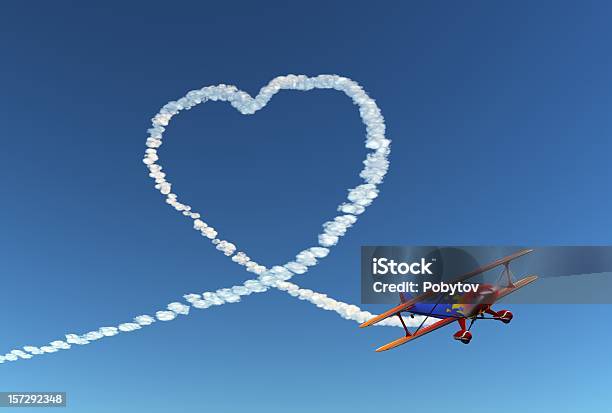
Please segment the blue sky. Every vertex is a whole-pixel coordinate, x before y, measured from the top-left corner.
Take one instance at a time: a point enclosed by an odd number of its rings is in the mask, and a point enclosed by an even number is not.
[[[381,106],[392,141],[391,167],[378,200],[325,261],[295,282],[352,303],[359,300],[359,246],[381,244],[610,245],[612,198],[609,194],[612,90],[609,17],[612,7],[603,2],[406,2],[373,6],[371,2],[252,3],[215,4],[155,2],[127,5],[117,1],[86,7],[77,2],[6,4],[0,16],[2,143],[0,154],[3,197],[1,213],[3,332],[0,353],[25,344],[38,345],[156,311],[186,293],[213,290],[243,281],[250,275],[217,252],[164,203],[141,162],[149,119],[162,105],[192,89],[216,83],[231,83],[253,94],[276,75],[336,73],[358,80]],[[246,297],[241,304],[220,307],[67,351],[0,366],[0,389],[23,391],[68,391],[71,412],[114,412],[219,411],[234,412],[386,411],[405,408],[426,411],[465,409],[475,412],[541,412],[608,411],[610,402],[609,306],[515,306],[512,325],[479,325],[469,347],[451,341],[452,327],[392,352],[377,355],[371,350],[400,334],[396,329],[358,329],[356,325],[277,291]],[[362,126],[353,106],[342,95],[320,91],[309,93],[280,93],[257,116],[243,117],[222,103],[205,105],[175,118],[162,149],[164,164],[184,196],[230,239],[266,266],[285,262],[304,247],[314,245],[321,223],[332,217],[347,188],[356,186],[364,152]]]

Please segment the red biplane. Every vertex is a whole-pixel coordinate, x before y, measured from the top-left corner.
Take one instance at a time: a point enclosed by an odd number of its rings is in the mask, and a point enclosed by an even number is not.
[[[454,339],[468,345],[472,338],[470,330],[475,321],[479,319],[495,319],[507,324],[512,320],[513,314],[507,310],[494,311],[491,306],[501,298],[535,281],[538,277],[534,274],[513,282],[509,266],[510,262],[533,251],[532,249],[523,249],[509,256],[497,260],[459,277],[451,282],[456,284],[500,266],[504,267],[501,276],[505,281],[505,285],[480,284],[477,292],[456,294],[450,302],[443,303],[445,296],[448,300],[448,294],[437,294],[433,292],[428,292],[412,298],[400,292],[401,304],[361,324],[361,328],[375,324],[389,317],[397,316],[403,325],[406,335],[378,348],[377,352],[389,350],[457,321],[461,329],[453,335]],[[415,314],[425,316],[419,327],[414,331],[409,331],[401,315],[403,313],[409,313],[412,318]],[[423,326],[429,317],[441,319],[432,324]],[[471,320],[468,328],[466,320]]]

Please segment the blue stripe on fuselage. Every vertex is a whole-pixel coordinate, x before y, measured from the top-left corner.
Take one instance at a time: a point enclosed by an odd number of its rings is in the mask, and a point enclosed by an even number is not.
[[[472,306],[468,304],[453,304],[441,303],[436,305],[435,303],[418,303],[406,311],[420,315],[430,315],[439,318],[454,317],[459,318],[468,316]]]

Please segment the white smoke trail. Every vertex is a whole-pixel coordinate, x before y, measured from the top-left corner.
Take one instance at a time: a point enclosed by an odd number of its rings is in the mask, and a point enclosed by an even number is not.
[[[103,338],[140,329],[157,321],[171,321],[179,315],[188,315],[190,308],[203,309],[213,306],[239,302],[243,296],[266,291],[271,287],[277,288],[299,299],[307,301],[322,309],[335,312],[343,318],[361,323],[374,316],[355,305],[342,302],[308,289],[302,289],[297,285],[287,281],[295,275],[304,273],[326,256],[332,248],[378,195],[377,185],[381,183],[389,167],[390,142],[385,136],[385,123],[379,108],[357,83],[347,78],[334,75],[321,75],[312,78],[301,75],[289,75],[275,78],[267,85],[263,87],[255,98],[233,86],[217,85],[191,91],[184,97],[166,104],[152,120],[153,126],[148,130],[147,147],[143,161],[148,168],[150,177],[155,180],[155,186],[165,197],[167,203],[193,221],[193,227],[212,242],[217,249],[250,272],[257,274],[258,278],[247,280],[243,284],[200,294],[192,293],[183,297],[191,306],[178,302],[170,303],[167,308],[156,312],[155,317],[148,315],[137,316],[132,321],[109,327],[102,327],[84,334],[66,334],[64,340],[56,340],[42,347],[28,346],[13,350],[0,357],[0,363],[30,358],[37,355],[68,349],[73,345],[84,345]],[[219,238],[217,230],[201,219],[201,215],[179,200],[158,161],[158,149],[162,143],[163,132],[174,115],[207,101],[226,101],[243,114],[252,114],[264,107],[275,94],[282,89],[309,91],[313,89],[334,89],[344,92],[357,105],[366,130],[365,147],[371,151],[363,162],[364,167],[360,174],[365,183],[348,190],[348,200],[337,208],[342,214],[323,224],[324,231],[318,235],[318,245],[297,253],[295,260],[269,269],[253,260],[243,251],[236,252],[237,248],[233,243]],[[400,327],[400,321],[393,317],[379,324]],[[405,320],[408,326],[416,326],[422,321],[421,316]]]

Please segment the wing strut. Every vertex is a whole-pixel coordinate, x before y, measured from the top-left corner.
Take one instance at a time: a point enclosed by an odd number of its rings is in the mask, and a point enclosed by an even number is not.
[[[398,312],[397,315],[400,320],[401,323],[405,331],[406,335],[406,337],[408,337],[412,335],[409,331],[402,317],[400,312]]]
[[[438,304],[441,302],[445,295],[444,294],[440,294],[440,297],[436,302],[430,311],[429,314],[426,315],[419,326],[413,334],[415,334],[419,331],[426,321],[433,313]]]

